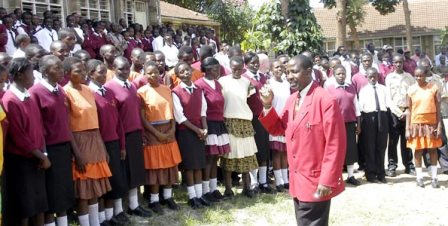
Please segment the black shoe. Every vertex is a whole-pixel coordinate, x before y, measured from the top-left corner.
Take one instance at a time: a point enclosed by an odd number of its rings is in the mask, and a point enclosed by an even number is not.
[[[150,203],[148,204],[148,208],[149,208],[154,212],[157,214],[162,215],[164,214],[164,212],[159,202],[153,202],[155,203]]]
[[[285,191],[284,186],[283,185],[279,185],[277,186],[276,187],[276,191],[280,193]]]
[[[425,186],[423,182],[423,179],[417,179],[417,186],[418,186],[422,188],[426,187]]]
[[[100,222],[100,226],[112,226],[112,224],[108,221],[106,220],[101,223]]]
[[[193,209],[198,209],[203,207],[201,203],[200,204],[200,200],[196,198],[193,198],[188,200],[188,205]]]
[[[224,200],[233,199],[235,195],[233,191],[231,190],[226,190],[224,193],[223,197]]]
[[[362,185],[360,184],[362,183],[353,176],[349,177],[346,181],[346,183],[356,186]]]
[[[130,220],[128,216],[123,212],[120,213],[112,218],[111,222],[115,223],[114,222],[116,221],[118,225],[125,225],[130,223]]]
[[[216,203],[222,201],[220,200],[215,198],[211,192],[209,192],[203,195],[203,197],[208,201],[212,203]]]
[[[260,184],[259,187],[261,193],[270,194],[275,194],[276,192],[275,190],[270,187],[267,183],[263,184]]]
[[[255,193],[254,190],[250,189],[243,189],[242,194],[247,197],[249,198],[253,198],[255,197]]]
[[[164,202],[164,204],[168,206],[169,209],[174,210],[180,210],[180,206],[175,202],[173,198],[168,198],[170,199],[165,199]]]
[[[378,179],[378,183],[381,183],[386,184],[387,182],[387,180],[383,177],[379,177]]]
[[[250,189],[251,190],[252,190],[254,194],[258,194],[261,193],[261,189],[258,187],[260,186],[256,186]]]
[[[367,178],[367,181],[371,183],[378,183],[378,180],[375,178]]]
[[[397,175],[395,170],[387,170],[386,173],[387,176],[390,177],[396,177]]]
[[[207,207],[212,205],[211,202],[212,201],[209,201],[206,197],[202,196],[203,197],[199,198],[198,199],[202,205]]]
[[[411,175],[415,176],[416,174],[416,172],[414,168],[407,168],[406,170],[405,168],[405,173]]]
[[[216,190],[211,193],[215,199],[221,200],[225,198],[224,197],[219,190]]]
[[[286,189],[289,190],[289,183],[286,183],[282,186]]]
[[[129,209],[128,209],[127,213],[128,215],[132,215],[141,217],[148,218],[152,216],[151,212],[147,210],[146,210],[140,206],[137,207],[137,208],[133,210]]]
[[[440,188],[439,184],[438,183],[438,179],[432,179],[432,180],[431,184],[432,188]]]

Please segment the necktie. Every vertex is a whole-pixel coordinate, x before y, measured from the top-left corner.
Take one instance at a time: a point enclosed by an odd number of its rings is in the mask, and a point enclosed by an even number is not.
[[[14,33],[10,30],[9,29],[9,33],[11,37],[12,42],[14,43],[15,41]]]
[[[129,85],[128,81],[124,81],[124,83],[123,87],[129,89],[130,85]]]
[[[191,95],[193,92],[193,87],[186,87],[188,90]]]
[[[58,89],[59,88],[54,88],[52,92],[54,95],[58,95],[59,94]]]
[[[255,80],[258,81],[259,81],[259,75],[257,74],[255,75],[254,76]]]
[[[297,94],[297,98],[295,107],[294,112],[294,117],[295,119],[297,114],[298,114],[300,107],[300,102],[301,96],[299,91]]]
[[[99,88],[101,89],[97,89],[100,91],[101,95],[101,96],[105,96],[105,89],[103,88]]]
[[[53,34],[51,30],[49,30],[49,35],[52,40],[53,42],[54,40]]]
[[[382,120],[383,114],[382,115],[380,107],[379,98],[377,92],[376,86],[373,86],[375,98],[376,105],[376,109],[378,114],[378,131],[381,132],[384,130],[383,125],[383,118]]]

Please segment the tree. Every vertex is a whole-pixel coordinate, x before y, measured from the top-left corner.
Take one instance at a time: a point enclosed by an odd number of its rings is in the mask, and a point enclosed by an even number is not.
[[[337,13],[336,18],[338,24],[337,29],[336,45],[339,46],[345,46],[346,42],[346,36],[347,16],[347,0],[336,0]]]
[[[407,46],[408,50],[411,50],[412,48],[412,42],[411,25],[411,20],[410,16],[411,12],[410,13],[408,2],[407,0],[403,0],[403,6],[405,18],[406,37],[407,42]]]
[[[309,50],[315,52],[321,52],[322,40],[323,38],[321,30],[311,9],[308,0],[283,0],[279,1],[270,1],[264,4],[257,13],[252,21],[252,28],[246,34],[245,39],[242,44],[243,49],[249,49],[256,50],[258,49],[271,50],[275,52],[281,52],[295,55],[305,50]]]
[[[211,5],[211,4],[216,1],[210,0],[163,0],[169,3],[177,5],[194,11],[203,13],[207,7]]]

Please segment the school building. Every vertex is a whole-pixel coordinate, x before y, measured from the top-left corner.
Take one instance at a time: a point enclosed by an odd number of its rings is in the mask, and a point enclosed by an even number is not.
[[[412,53],[416,48],[420,48],[424,52],[432,59],[440,51],[441,39],[441,30],[448,26],[448,2],[445,0],[410,0],[409,5],[411,16],[412,34],[413,38],[412,43]],[[405,17],[401,2],[396,8],[395,12],[387,15],[382,15],[370,5],[365,6],[365,20],[363,24],[357,27],[361,47],[364,48],[370,42],[374,43],[375,47],[379,49],[384,45],[391,45],[395,50],[406,47]],[[329,53],[335,52],[337,48],[336,43],[337,30],[336,9],[315,8],[314,11],[317,21],[322,28],[325,38],[324,49]],[[348,49],[353,49],[354,43],[349,27],[347,25],[347,45]]]
[[[25,11],[29,11],[43,18],[43,11],[50,10],[60,18],[64,25],[66,16],[74,12],[80,13],[83,17],[91,19],[112,21],[113,22],[118,22],[120,18],[124,18],[128,24],[135,23],[141,24],[145,27],[150,24],[154,25],[164,23],[172,23],[174,28],[183,23],[193,25],[202,25],[212,27],[217,31],[219,30],[219,23],[210,20],[206,15],[189,10],[163,1],[155,0],[1,0],[0,5],[8,10],[8,12],[12,12],[16,8],[21,8]]]

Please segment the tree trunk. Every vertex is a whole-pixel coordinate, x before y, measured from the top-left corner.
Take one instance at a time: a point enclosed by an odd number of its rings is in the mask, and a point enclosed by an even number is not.
[[[288,12],[289,4],[290,0],[283,0],[279,1],[281,2],[281,8],[282,16],[284,17],[285,21],[287,20],[289,16],[288,17]]]
[[[361,49],[360,42],[356,26],[355,24],[349,23],[350,31],[352,37],[354,41],[354,48],[355,50],[359,50]]]
[[[337,30],[336,45],[337,47],[341,46],[345,46],[346,42],[346,33],[347,18],[346,20],[347,14],[347,0],[336,0],[337,13],[336,17],[337,21]]]
[[[411,17],[410,19],[411,12],[409,9],[408,0],[403,0],[403,7],[405,18],[406,37],[407,42],[407,46],[408,50],[412,51],[412,42],[411,25]]]

